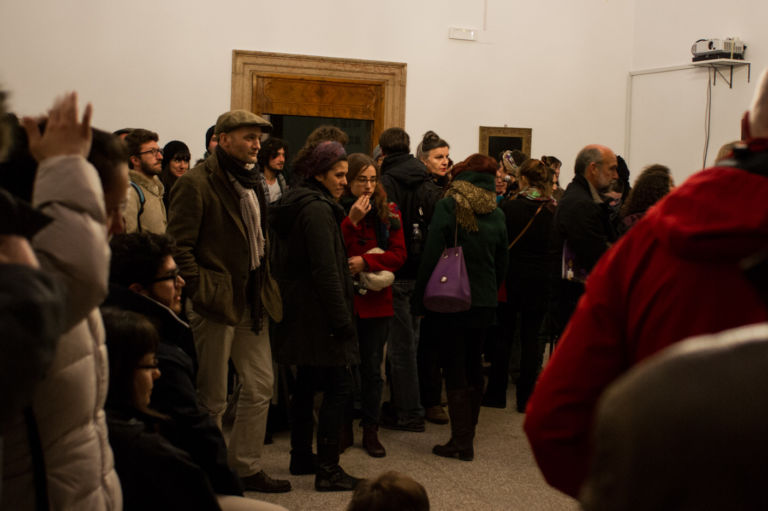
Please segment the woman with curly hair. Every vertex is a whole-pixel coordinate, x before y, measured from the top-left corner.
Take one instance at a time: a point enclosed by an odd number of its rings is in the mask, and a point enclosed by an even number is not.
[[[642,218],[648,209],[665,196],[674,188],[674,182],[668,167],[658,164],[654,164],[645,168],[638,177],[621,210],[621,222],[619,226],[622,235],[626,232],[638,221]]]

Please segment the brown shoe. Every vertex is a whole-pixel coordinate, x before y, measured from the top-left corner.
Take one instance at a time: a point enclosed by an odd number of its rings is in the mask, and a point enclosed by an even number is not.
[[[446,424],[449,422],[449,418],[442,406],[438,405],[434,405],[436,406],[428,407],[425,411],[425,419],[430,422],[437,424]]]
[[[362,444],[367,453],[372,457],[383,457],[387,455],[384,447],[379,441],[377,433],[379,427],[375,425],[370,425],[368,426],[363,426],[363,437]]]
[[[274,479],[270,477],[262,470],[255,474],[241,478],[245,491],[253,491],[267,493],[281,493],[291,491],[291,483],[287,480]]]

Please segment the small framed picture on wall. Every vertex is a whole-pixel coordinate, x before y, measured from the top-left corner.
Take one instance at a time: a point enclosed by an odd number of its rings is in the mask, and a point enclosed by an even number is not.
[[[532,128],[493,127],[481,126],[479,129],[479,152],[497,159],[503,151],[518,149],[531,158],[531,150]]]

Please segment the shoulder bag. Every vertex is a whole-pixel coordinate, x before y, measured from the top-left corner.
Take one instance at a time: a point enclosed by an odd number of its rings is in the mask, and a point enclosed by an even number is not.
[[[457,245],[458,222],[455,229],[454,246],[445,249],[439,259],[426,286],[423,299],[424,306],[431,311],[441,313],[452,313],[466,311],[471,308],[471,291],[469,279],[466,268],[462,247]]]

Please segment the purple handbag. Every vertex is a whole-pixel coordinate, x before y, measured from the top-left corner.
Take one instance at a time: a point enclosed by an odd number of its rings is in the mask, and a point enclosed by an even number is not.
[[[426,286],[423,298],[423,304],[430,311],[441,313],[452,313],[465,311],[471,309],[471,289],[464,259],[462,247],[454,246],[444,250],[437,263]],[[454,239],[456,244],[457,232]]]

